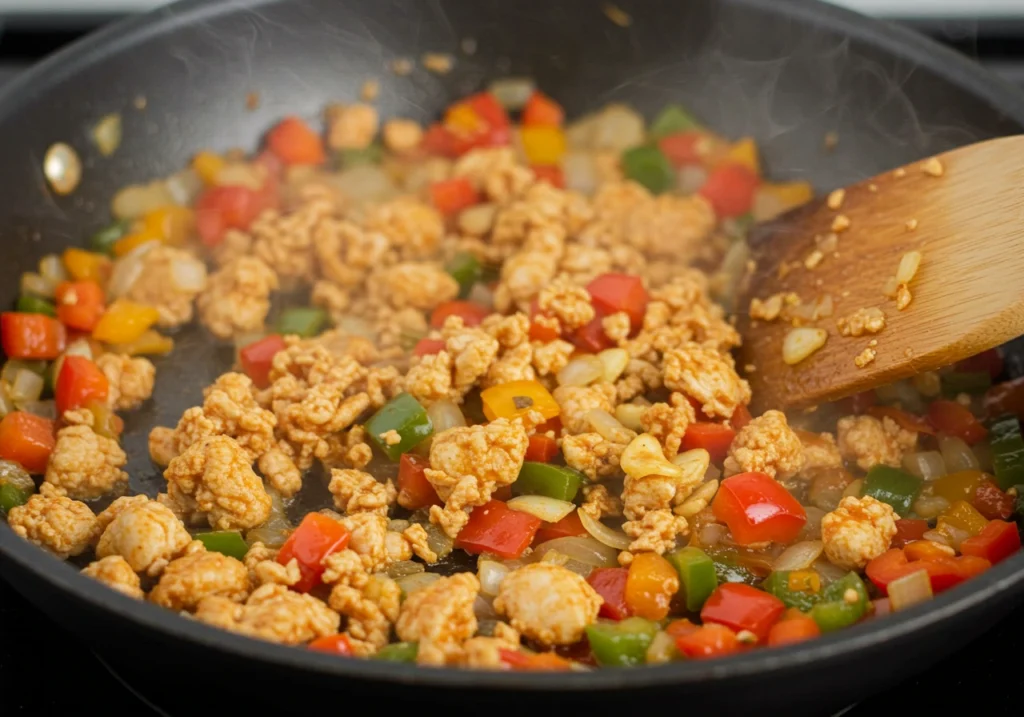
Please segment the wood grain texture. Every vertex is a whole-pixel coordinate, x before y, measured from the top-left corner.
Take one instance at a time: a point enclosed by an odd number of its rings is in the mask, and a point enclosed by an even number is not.
[[[986,141],[938,156],[945,173],[937,178],[924,171],[922,161],[847,188],[842,208],[834,212],[822,198],[755,230],[750,239],[754,268],[740,282],[737,325],[744,338],[737,365],[755,369],[746,373],[754,393],[754,408],[808,406],[837,399],[925,371],[940,368],[1024,334],[1024,135]],[[782,362],[782,341],[793,325],[788,321],[753,321],[747,312],[752,297],[767,297],[778,292],[795,292],[804,303],[830,294],[834,303],[834,316],[802,323],[829,331],[824,347],[793,367]],[[908,286],[914,299],[902,312],[883,293],[887,280],[895,275],[902,256],[913,249],[923,253],[920,269]],[[876,335],[841,337],[836,320],[863,307],[879,307],[886,315],[886,328]],[[804,260],[817,248],[815,237],[828,234],[838,213],[850,218],[850,228],[839,234],[836,254],[827,254],[815,269],[805,269]],[[861,369],[853,361],[873,339],[877,340],[875,361]],[[916,230],[907,229],[909,220],[917,220]]]

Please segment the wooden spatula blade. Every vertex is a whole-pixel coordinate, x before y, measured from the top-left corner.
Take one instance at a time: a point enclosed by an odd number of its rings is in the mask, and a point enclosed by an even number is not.
[[[756,230],[750,240],[754,267],[740,284],[738,327],[744,338],[739,362],[754,390],[754,408],[811,406],[945,366],[1024,334],[1024,136],[1014,136],[972,145],[887,173],[847,188],[840,208],[834,209],[821,199]],[[797,365],[783,362],[783,341],[793,326],[792,320],[752,320],[748,313],[751,299],[791,292],[805,305],[831,296],[834,314],[797,322],[829,332],[825,345]],[[903,311],[884,293],[903,256],[913,250],[922,253],[920,268],[907,286],[913,299]],[[841,337],[836,320],[869,306],[883,310],[887,324],[880,333]],[[875,359],[859,368],[854,360],[870,348]],[[820,246],[830,247],[829,233],[837,234],[834,251],[823,252],[815,265]]]

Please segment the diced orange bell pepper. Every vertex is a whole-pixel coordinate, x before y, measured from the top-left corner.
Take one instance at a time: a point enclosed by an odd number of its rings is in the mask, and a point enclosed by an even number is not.
[[[951,504],[963,500],[971,500],[975,493],[978,486],[984,478],[984,474],[976,470],[966,470],[946,475],[934,481],[930,484],[934,494],[943,498]]]
[[[524,151],[531,165],[555,165],[560,163],[566,152],[566,140],[564,131],[560,127],[550,126],[523,126],[521,130],[521,139]]]
[[[323,138],[298,117],[291,116],[284,119],[270,131],[267,137],[267,147],[273,154],[286,164],[293,165],[315,165],[323,163],[326,159]]]
[[[93,338],[104,343],[117,344],[126,344],[136,341],[159,320],[159,314],[155,308],[122,299],[117,299],[111,304],[98,323],[92,333]]]
[[[751,137],[744,137],[731,145],[724,158],[724,161],[737,164],[746,168],[757,176],[761,176],[761,168],[758,149],[755,140]]]
[[[438,353],[445,348],[446,342],[441,339],[437,339],[423,338],[418,341],[413,351],[414,355],[419,356],[433,355]]]
[[[32,314],[16,312],[3,312],[0,316],[0,336],[2,343],[3,352],[8,358],[23,359],[55,359],[64,349],[67,341],[66,330],[63,324],[58,320],[42,314]]]
[[[442,214],[449,215],[455,214],[467,208],[476,204],[480,201],[480,195],[471,183],[464,176],[451,179],[438,181],[430,184],[430,193],[433,204]]]
[[[530,167],[538,181],[546,181],[553,186],[561,189],[565,189],[565,178],[563,169],[559,166],[552,165],[548,166],[534,165]]]
[[[944,525],[950,525],[971,535],[978,535],[988,523],[984,516],[966,500],[958,500],[938,517],[937,530],[942,531]]]
[[[625,590],[625,599],[633,614],[651,620],[660,620],[668,614],[671,600],[679,588],[679,579],[677,570],[662,556],[652,552],[643,552],[636,555],[630,565]]]
[[[102,285],[108,277],[111,269],[111,260],[105,255],[77,248],[67,248],[63,254],[62,258],[64,266],[73,279],[94,281]]]
[[[473,107],[466,103],[461,102],[453,105],[445,112],[443,124],[449,131],[462,135],[471,135],[486,131],[487,123]]]
[[[795,182],[773,183],[765,183],[758,187],[756,196],[760,198],[764,195],[770,196],[771,214],[760,217],[755,209],[755,219],[759,221],[768,220],[805,204],[813,199],[814,193],[812,186],[807,181],[797,181]],[[755,202],[755,207],[761,206],[760,202]]]
[[[66,411],[85,406],[93,402],[106,403],[109,391],[109,382],[106,376],[93,361],[83,356],[66,355],[61,363],[60,370],[56,380],[55,395],[58,413],[62,414]]]
[[[497,385],[484,390],[481,394],[484,414],[490,420],[501,418],[513,419],[524,415],[531,411],[538,411],[548,420],[560,414],[560,407],[546,388],[537,380],[520,380]]]
[[[158,236],[166,243],[176,246],[184,245],[192,234],[195,226],[195,219],[194,212],[186,207],[175,205],[168,205],[148,212],[142,219],[142,233]]]
[[[45,474],[48,461],[55,445],[54,422],[27,412],[15,411],[6,415],[0,423],[0,458],[16,462],[31,474]]]
[[[561,126],[564,120],[564,111],[560,105],[549,97],[540,92],[535,90],[528,99],[522,113],[522,124],[528,126],[550,126],[557,127]]]
[[[347,635],[343,633],[333,635],[325,636],[312,641],[308,645],[308,649],[327,653],[339,656],[349,657],[353,656],[352,646]]]
[[[302,579],[292,588],[300,592],[307,592],[317,585],[325,569],[322,562],[328,555],[346,549],[351,534],[342,524],[328,516],[318,513],[308,513],[299,526],[289,537],[277,555],[277,563],[287,566],[292,559],[296,559]]]
[[[726,626],[715,623],[710,623],[699,627],[692,631],[676,637],[676,647],[685,656],[692,659],[706,659],[720,657],[739,652],[742,648],[735,632]]]
[[[62,282],[56,287],[55,295],[57,318],[68,328],[80,331],[92,331],[99,321],[105,310],[104,301],[104,293],[99,284],[91,280]]]
[[[121,257],[131,252],[144,244],[155,241],[162,241],[162,236],[157,234],[139,229],[124,236],[115,242],[113,246],[115,257]]]
[[[120,344],[118,348],[119,352],[131,356],[145,355],[152,356],[169,354],[174,349],[174,342],[172,338],[163,335],[152,329],[148,329],[137,339],[128,343]]]
[[[926,539],[922,539],[911,542],[904,547],[904,553],[908,560],[911,561],[939,559],[947,557],[951,557],[948,550],[944,550],[940,544]]]
[[[821,632],[815,620],[797,610],[792,609],[778,622],[772,626],[768,634],[767,646],[776,647],[805,641],[820,636]]]
[[[508,668],[518,671],[566,671],[571,669],[571,663],[557,654],[551,653],[542,653],[528,654],[519,650],[500,648],[499,653],[501,660]]]
[[[209,151],[201,151],[195,155],[192,161],[192,168],[201,179],[205,185],[210,186],[216,184],[216,180],[219,173],[226,166],[226,160],[216,153]]]

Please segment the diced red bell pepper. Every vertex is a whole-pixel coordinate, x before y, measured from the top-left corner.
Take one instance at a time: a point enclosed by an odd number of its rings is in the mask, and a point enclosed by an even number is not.
[[[508,508],[504,502],[493,499],[486,504],[473,509],[468,522],[457,537],[455,545],[471,553],[490,552],[507,559],[513,559],[519,557],[531,543],[542,521],[530,514]]]
[[[961,361],[956,364],[955,368],[957,372],[978,373],[986,373],[994,380],[1000,376],[1003,370],[1004,362],[1002,354],[999,348],[995,348],[980,353]]]
[[[990,566],[988,561],[973,556],[949,557],[935,557],[924,560],[910,561],[903,549],[893,548],[869,562],[865,571],[867,576],[883,595],[887,595],[887,586],[894,580],[922,569],[928,573],[933,593],[939,593],[956,585]]]
[[[525,460],[530,461],[546,463],[553,459],[558,453],[558,447],[556,439],[550,437],[542,434],[536,434],[529,437],[529,441],[526,453]]]
[[[752,209],[755,192],[761,180],[747,167],[738,164],[727,163],[721,165],[712,171],[705,184],[698,193],[710,202],[719,218],[741,217]]]
[[[4,354],[9,358],[20,359],[54,359],[64,350],[66,343],[66,331],[64,325],[58,320],[42,314],[33,314],[14,312],[3,312],[0,316],[0,338]]]
[[[353,652],[351,644],[347,635],[343,633],[322,637],[312,641],[308,645],[308,649],[327,653],[339,656],[349,657],[353,656]]]
[[[484,122],[491,128],[507,128],[510,122],[507,112],[493,93],[484,91],[467,97],[463,102],[469,105]]]
[[[1015,506],[1015,499],[1004,492],[992,481],[988,479],[982,479],[978,484],[971,502],[974,507],[986,518],[990,520],[1007,520],[1012,516]]]
[[[892,541],[891,546],[895,548],[903,548],[909,543],[923,539],[923,534],[929,530],[928,521],[921,519],[897,519],[895,523],[897,531]]]
[[[986,415],[993,418],[1008,414],[1014,415],[1020,418],[1024,417],[1024,376],[994,385],[986,392],[983,403]]]
[[[300,581],[292,588],[300,592],[308,592],[318,584],[325,569],[322,562],[328,555],[346,549],[350,536],[347,529],[337,521],[321,513],[309,513],[284,544],[277,555],[277,562],[282,565],[287,565],[293,558],[297,560],[301,575]]]
[[[735,409],[729,420],[729,424],[737,433],[752,421],[752,416],[747,405],[740,404]]]
[[[948,435],[960,437],[969,445],[973,445],[985,438],[988,432],[977,417],[973,415],[969,409],[954,401],[942,400],[936,400],[931,403],[928,410],[928,421],[939,431]]]
[[[105,310],[103,290],[97,282],[84,280],[71,282],[61,282],[56,289],[55,296],[57,317],[59,321],[69,328],[81,331],[91,332],[99,321]]]
[[[962,541],[960,549],[963,556],[972,556],[984,559],[993,564],[1000,562],[1020,550],[1021,546],[1021,541],[1018,529],[1015,523],[998,520],[992,520],[978,535],[970,537]]]
[[[600,609],[599,615],[614,620],[621,620],[631,616],[632,612],[626,600],[625,593],[629,570],[625,568],[596,568],[588,575],[587,581],[602,598],[604,602]]]
[[[536,535],[535,542],[538,545],[551,540],[563,537],[573,537],[587,535],[577,512],[573,511],[564,518],[555,523],[543,523]]]
[[[540,653],[528,654],[522,651],[504,648],[499,648],[499,655],[502,662],[510,669],[517,671],[566,671],[571,669],[571,663],[567,660],[554,653]]]
[[[723,480],[712,504],[712,508],[716,518],[728,526],[735,542],[741,546],[768,541],[787,543],[795,539],[806,522],[806,514],[799,502],[780,484],[764,473],[750,472],[732,476]]]
[[[658,142],[658,147],[674,167],[678,168],[689,165],[699,165],[703,163],[703,157],[700,149],[706,135],[698,131],[686,131],[662,137]]]
[[[626,274],[607,273],[597,277],[590,282],[586,288],[591,297],[593,306],[599,314],[606,315],[622,312],[629,314],[631,328],[635,331],[642,325],[649,297],[640,277]]]
[[[434,182],[430,186],[430,193],[433,204],[442,214],[449,215],[455,214],[480,202],[480,194],[468,179],[464,177],[456,178]]]
[[[759,641],[765,640],[771,627],[785,610],[785,604],[772,594],[741,583],[726,583],[716,588],[708,598],[701,609],[701,618],[704,623],[716,623],[724,625],[736,631],[747,630],[756,635]]]
[[[815,620],[796,609],[791,609],[777,622],[769,630],[767,642],[768,647],[777,647],[806,641],[820,636],[821,632]]]
[[[315,165],[322,164],[326,158],[323,140],[320,135],[311,128],[303,121],[297,117],[289,116],[284,119],[267,134],[267,148],[284,163],[290,165]]]
[[[606,335],[602,323],[602,317],[600,313],[589,322],[575,331],[568,339],[574,345],[581,351],[589,353],[597,353],[603,350],[614,347],[615,343]]]
[[[522,124],[526,126],[561,126],[564,120],[564,111],[560,105],[549,97],[540,92],[535,90],[528,99],[522,114]]]
[[[69,410],[85,406],[93,402],[106,403],[109,391],[109,381],[101,369],[91,360],[82,356],[70,355],[64,357],[56,382],[55,397],[58,414],[62,414]]]
[[[262,211],[273,204],[265,192],[260,192],[243,186],[216,186],[208,189],[198,198],[195,207],[196,228],[202,242],[209,247],[218,245],[229,229],[245,230]]]
[[[25,412],[15,411],[6,415],[0,422],[0,458],[18,463],[29,473],[39,475],[45,473],[48,461],[55,444],[54,421]]]
[[[705,659],[721,657],[739,652],[742,648],[735,632],[723,625],[715,623],[709,623],[676,638],[676,646],[680,653],[691,659]]]
[[[419,356],[432,355],[438,353],[445,348],[446,342],[442,339],[436,339],[424,338],[419,340],[414,348],[414,355]]]
[[[455,139],[452,133],[440,123],[436,123],[427,128],[421,144],[422,149],[429,155],[451,158],[458,156],[455,149]]]
[[[243,371],[253,382],[256,387],[261,389],[269,386],[269,376],[274,356],[286,347],[283,337],[277,334],[272,334],[247,345],[239,351],[239,358]]]
[[[553,165],[532,165],[531,168],[538,180],[545,180],[553,186],[561,189],[565,189],[565,178],[563,168]]]
[[[869,415],[879,419],[880,420],[886,417],[891,419],[902,428],[909,431],[931,435],[935,435],[936,432],[933,426],[925,419],[898,408],[891,406],[874,405],[867,408],[865,412]]]
[[[474,302],[459,300],[452,300],[440,304],[433,310],[430,320],[430,327],[438,329],[442,328],[446,319],[450,316],[459,316],[467,327],[479,325],[492,311],[483,306]]]
[[[430,467],[429,460],[411,453],[403,453],[399,462],[398,484],[398,501],[400,505],[410,510],[415,510],[429,506],[444,504],[439,498],[434,487],[425,477],[424,470]]]
[[[704,422],[695,422],[688,426],[682,440],[681,450],[686,451],[701,448],[707,450],[713,463],[722,463],[737,432],[727,424]]]

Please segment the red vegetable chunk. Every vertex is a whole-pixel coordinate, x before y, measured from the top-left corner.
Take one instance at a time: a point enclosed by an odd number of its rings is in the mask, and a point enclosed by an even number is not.
[[[591,297],[593,305],[600,315],[609,315],[620,312],[628,313],[632,330],[638,330],[642,323],[649,298],[641,278],[633,275],[609,273],[599,276],[590,282],[586,288]]]
[[[746,630],[756,635],[759,641],[765,640],[771,627],[785,610],[785,604],[775,596],[751,586],[739,583],[726,583],[718,587],[708,598],[701,610],[701,620],[706,623],[717,623],[728,627],[736,631]]]
[[[285,348],[284,338],[277,334],[273,334],[258,340],[244,347],[238,354],[243,371],[253,382],[257,388],[266,388],[269,384],[269,375],[274,356]]]
[[[787,543],[795,539],[806,522],[806,515],[802,506],[784,487],[766,474],[751,472],[726,478],[722,483],[712,505],[715,516],[729,527],[734,539],[740,546],[769,541]]]
[[[604,602],[600,609],[600,616],[616,620],[621,620],[631,616],[632,612],[626,601],[625,593],[629,570],[625,568],[596,568],[588,575],[587,581],[602,598]]]
[[[425,477],[424,470],[430,466],[429,460],[411,453],[403,453],[399,463],[398,486],[398,501],[400,505],[410,510],[415,510],[432,505],[440,505],[444,502],[439,499],[434,487]]]
[[[997,563],[1009,557],[1021,549],[1021,540],[1016,524],[999,520],[992,520],[978,535],[967,538],[961,544],[961,551],[964,556],[971,556],[983,559],[993,564]]]
[[[490,552],[507,559],[518,558],[529,546],[543,521],[530,514],[508,508],[504,502],[493,499],[486,504],[473,509],[469,521],[459,534],[454,545],[471,553]]]
[[[302,579],[292,588],[300,592],[307,592],[320,583],[320,578],[325,569],[321,562],[330,554],[343,550],[347,547],[350,535],[347,529],[334,519],[319,513],[308,513],[300,525],[289,537],[278,553],[277,562],[286,566],[293,558],[297,560]]]
[[[69,355],[64,357],[56,383],[55,396],[58,413],[85,406],[93,402],[105,403],[109,392],[109,382],[106,376],[93,361],[82,356]]]
[[[5,312],[0,315],[0,338],[4,354],[9,358],[18,359],[54,359],[64,350],[66,343],[66,329],[58,320],[42,314],[33,314],[13,312]]]

